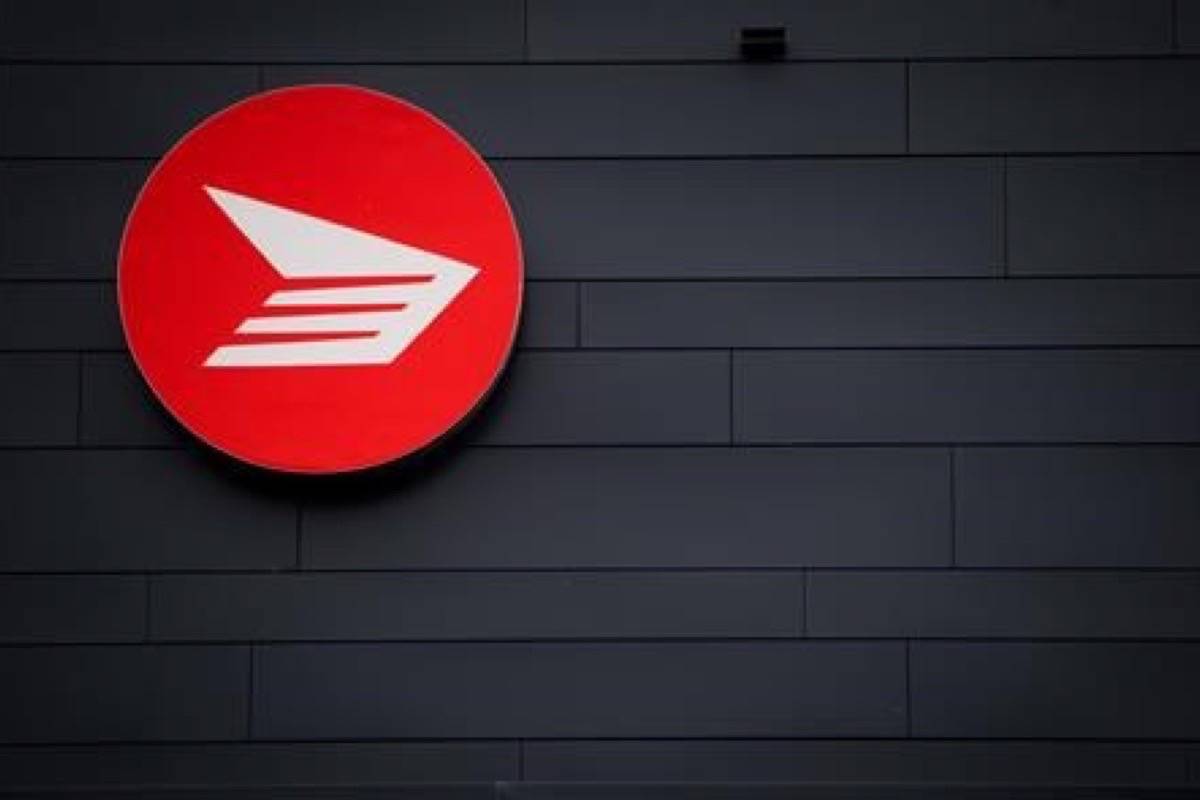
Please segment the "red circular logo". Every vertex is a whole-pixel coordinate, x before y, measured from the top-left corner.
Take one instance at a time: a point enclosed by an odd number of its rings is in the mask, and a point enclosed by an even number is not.
[[[333,473],[375,466],[408,455],[444,435],[480,403],[499,376],[513,344],[521,303],[522,265],[518,235],[503,193],[482,159],[448,127],[424,111],[382,93],[346,86],[309,86],[267,92],[241,102],[204,121],[174,147],[151,174],[129,216],[120,252],[118,284],[122,321],[135,362],[159,399],[181,423],[205,442],[237,458],[260,466],[293,472]]]

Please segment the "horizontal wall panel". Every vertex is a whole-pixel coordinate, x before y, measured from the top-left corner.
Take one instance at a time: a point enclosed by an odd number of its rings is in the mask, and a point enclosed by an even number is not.
[[[253,735],[257,738],[292,739],[382,737],[713,736],[898,735],[905,727],[904,647],[897,643],[751,643],[707,644],[471,644],[281,645],[263,646],[256,652]]]
[[[503,384],[480,412],[479,441],[491,444],[612,444],[726,443],[729,439],[729,355],[724,352],[696,353],[554,353],[525,353],[512,361]]]
[[[170,576],[153,579],[151,589],[151,637],[166,640],[320,640],[413,639],[419,640],[644,637],[786,637],[800,634],[802,617],[802,578],[796,573],[551,573],[517,574],[507,573],[439,573],[197,576]]]
[[[1184,781],[1186,751],[1179,746],[1126,743],[857,741],[662,741],[542,741],[525,743],[525,779],[532,781],[682,781],[697,782],[744,781],[868,782],[986,784],[1046,784],[1061,789],[1065,784],[1128,785],[1178,784]]]
[[[0,717],[0,742],[61,742],[234,739],[246,736],[248,693],[249,648],[241,647],[77,646],[79,647],[0,648],[0,670],[6,677],[0,685],[0,703],[6,710]]]
[[[911,646],[912,735],[920,737],[1195,739],[1200,728],[1200,696],[1194,690],[1195,675],[1200,668],[1200,645],[1191,643],[941,643],[914,642]]]
[[[949,473],[945,452],[918,449],[884,450],[763,449],[759,450],[626,448],[602,450],[560,448],[533,450],[462,450],[414,482],[397,484],[366,498],[351,492],[313,499],[304,507],[304,565],[322,568],[553,567],[885,565],[931,566],[949,563]]]
[[[0,350],[55,350],[102,349],[122,347],[124,339],[121,329],[115,294],[112,285],[93,283],[39,283],[0,283]]]
[[[1133,792],[1146,800],[1190,800],[1194,791],[1176,786],[1132,787],[1083,785],[1048,789],[1039,785],[966,787],[950,784],[868,783],[813,784],[808,782],[770,783],[751,782],[698,784],[690,783],[623,783],[598,786],[576,783],[535,782],[507,781],[499,789],[489,783],[397,783],[383,786],[232,788],[209,789],[189,787],[151,791],[140,789],[104,789],[80,793],[78,788],[37,791],[38,798],[104,798],[108,800],[156,798],[187,798],[191,800],[271,800],[280,797],[314,800],[391,800],[397,798],[420,800],[492,800],[500,790],[506,800],[643,800],[648,797],[681,800],[720,800],[734,795],[749,800],[791,800],[800,797],[810,800],[960,800],[966,796],[975,800],[1079,800],[1125,800]]]
[[[911,68],[910,136],[912,152],[1073,152],[1174,151],[1200,149],[1200,100],[1193,89],[1200,79],[1200,64],[1187,60],[1055,61],[1032,61],[913,64]]]
[[[77,433],[79,380],[78,357],[67,355],[52,355],[2,354],[0,358],[0,437],[0,446],[58,446],[75,444]]]
[[[846,160],[595,161],[577,160],[497,163],[496,170],[515,208],[531,276],[557,278],[849,277],[853,276],[988,275],[999,259],[996,202],[1000,173],[994,162],[980,159]]]
[[[584,346],[609,347],[970,347],[1048,345],[1163,345],[1200,344],[1200,280],[1002,280],[964,280],[772,283],[603,282],[582,286]]]
[[[593,353],[535,352],[516,355],[495,392],[480,408],[468,438],[475,442],[509,445],[608,444],[711,444],[729,441],[729,356],[725,353]],[[127,356],[120,354],[88,354],[84,361],[82,431],[86,445],[176,445],[188,439],[150,392]]]
[[[843,443],[960,442],[964,443],[1107,442],[1200,442],[1200,351],[1005,350],[988,352],[964,351],[745,352],[735,354],[735,441],[751,443]]]
[[[1176,5],[1178,48],[1185,52],[1193,52],[1200,51],[1200,5],[1194,0],[1177,0]]]
[[[575,347],[578,333],[578,287],[575,283],[555,282],[525,282],[520,323],[516,347],[521,348],[562,347]]]
[[[199,800],[273,800],[280,797],[317,800],[494,800],[499,790],[506,800],[642,800],[651,797],[667,800],[720,800],[734,795],[751,800],[901,800],[1024,800],[1127,800],[1131,791],[1144,800],[1191,800],[1195,790],[1176,786],[1130,787],[1081,785],[1048,789],[1038,785],[965,787],[949,784],[840,783],[836,785],[804,782],[772,783],[749,782],[697,784],[693,783],[624,783],[599,786],[577,783],[535,782],[512,781],[498,786],[488,783],[435,783],[413,782],[374,786],[231,788],[210,789],[189,787],[149,791],[141,789],[106,789],[81,793],[77,788],[38,790],[36,797],[53,799],[78,797],[109,800],[143,800],[151,798]]]
[[[881,160],[817,160],[640,161],[636,160],[501,162],[493,165],[515,209],[531,278],[731,277],[989,275],[999,256],[996,202],[1000,172],[991,161],[974,159]],[[0,164],[0,182],[12,190],[0,195],[4,274],[10,277],[113,277],[122,224],[149,166],[141,162],[31,162]]]
[[[1200,272],[1200,230],[1194,222],[1200,215],[1200,157],[1128,156],[1101,158],[1025,158],[1009,160],[1007,175],[1008,270],[1013,275],[1082,274],[1192,274]]]
[[[293,565],[295,545],[295,508],[290,502],[245,477],[215,469],[213,458],[185,452],[117,451],[11,451],[0,453],[0,495],[6,514],[4,537],[0,537],[0,571],[90,571],[176,569],[272,568]]]
[[[310,83],[351,83],[375,88],[418,104],[446,121],[487,157],[786,155],[821,153],[899,153],[904,151],[904,69],[901,64],[860,64],[778,65],[766,71],[754,65],[654,65],[455,67],[342,66],[267,67],[264,78],[271,87]]]
[[[35,796],[49,800],[74,800],[79,797],[88,800],[203,800],[275,800],[280,797],[295,800],[409,800],[494,800],[496,790],[492,783],[442,783],[408,782],[384,786],[322,787],[305,786],[241,787],[204,787],[176,786],[148,788],[103,788],[92,791],[75,787],[38,790]]]
[[[6,278],[115,278],[118,247],[126,216],[149,169],[150,164],[137,162],[28,161],[0,163],[0,250],[0,275]]]
[[[963,800],[1048,800],[1126,800],[1132,791],[1145,800],[1187,800],[1193,790],[1179,787],[1100,787],[1088,786],[1064,787],[1021,786],[969,787],[943,784],[881,783],[789,783],[689,784],[629,783],[599,788],[579,783],[519,783],[507,787],[506,796],[512,800],[593,800],[599,796],[609,800],[640,800],[651,797],[673,800],[720,800],[735,795],[746,800],[792,800],[799,797],[808,800]]]
[[[112,642],[141,640],[145,633],[146,597],[146,579],[137,576],[0,576],[0,643],[27,642]]]
[[[520,59],[522,50],[522,8],[519,0],[452,0],[434,5],[397,3],[386,0],[350,0],[339,4],[334,14],[321,2],[240,2],[236,0],[185,0],[164,4],[150,0],[126,0],[118,5],[51,0],[22,6],[11,12],[0,38],[0,56],[16,59],[134,61],[483,61]]]
[[[6,113],[0,121],[4,156],[48,156],[101,157],[156,156],[166,151],[176,140],[205,117],[255,92],[258,78],[254,67],[176,66],[103,66],[21,65],[8,67],[9,86]]]
[[[131,358],[123,353],[89,353],[83,355],[80,426],[82,443],[86,446],[177,446],[189,441],[190,436],[157,399],[138,371]]]
[[[273,787],[278,792],[281,785],[337,786],[386,784],[404,781],[483,781],[516,779],[518,767],[517,744],[508,742],[398,742],[394,743],[264,743],[156,745],[150,751],[144,746],[112,745],[0,749],[0,788],[92,786],[104,790],[135,786],[163,786],[178,785],[196,787]]]
[[[1200,565],[1200,540],[1194,535],[1200,524],[1200,449],[1175,447],[1139,448],[987,448],[959,450],[956,454],[957,559],[960,564],[970,566],[1047,566],[1180,567]]]
[[[686,0],[611,0],[602,4],[583,1],[533,0],[529,4],[529,52],[533,60],[616,60],[739,59],[738,33],[743,26],[785,25],[789,34],[787,58],[801,59],[1104,55],[1162,53],[1170,50],[1170,6],[1166,1],[1110,0],[1106,2],[1038,0],[922,0],[902,4],[887,0],[848,3],[763,0],[720,0],[697,3]]]
[[[807,632],[809,636],[871,637],[1147,638],[1200,637],[1200,573],[1054,572],[856,572],[846,571],[809,573],[807,591]]]

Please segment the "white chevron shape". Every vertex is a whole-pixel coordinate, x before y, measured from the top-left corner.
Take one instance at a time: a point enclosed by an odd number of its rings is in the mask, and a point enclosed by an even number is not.
[[[246,318],[233,333],[240,335],[267,334],[297,337],[270,341],[235,342],[218,346],[204,362],[204,367],[279,367],[379,365],[392,363],[470,283],[480,270],[470,264],[257,199],[207,185],[204,191],[247,239],[285,280],[298,282],[317,279],[365,279],[359,284],[329,288],[290,288],[274,292],[263,302],[266,309],[334,308],[345,305],[355,310],[279,314]],[[401,282],[381,281],[377,279],[405,279]]]

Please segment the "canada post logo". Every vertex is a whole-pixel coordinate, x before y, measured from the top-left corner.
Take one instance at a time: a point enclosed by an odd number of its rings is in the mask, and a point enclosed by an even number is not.
[[[480,157],[443,123],[410,104],[373,91],[347,86],[309,86],[270,91],[239,103],[206,120],[181,140],[153,171],[130,214],[121,247],[118,276],[122,322],[136,363],[154,393],[179,422],[207,443],[239,459],[264,467],[302,473],[344,472],[393,461],[430,444],[458,424],[483,400],[503,369],[512,346],[521,305],[522,267],[518,235],[502,190]]]
[[[340,308],[334,313],[283,313],[249,317],[237,327],[237,334],[276,334],[286,338],[277,341],[238,343],[217,347],[204,363],[210,367],[317,366],[391,363],[437,316],[480,271],[471,265],[334,223],[220,189],[204,187],[209,195],[282,278],[301,287],[322,279],[348,281],[335,287],[283,289],[266,297],[265,310]]]

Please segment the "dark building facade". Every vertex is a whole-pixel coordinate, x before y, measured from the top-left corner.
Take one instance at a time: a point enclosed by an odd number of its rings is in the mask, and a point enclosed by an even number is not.
[[[115,797],[1188,797],[1200,790],[1200,1],[1166,0],[721,0],[490,0],[293,2],[0,0],[0,794]],[[402,466],[333,481],[285,479],[238,466],[193,441],[157,408],[127,357],[113,292],[123,217],[157,157],[201,118],[264,88],[314,82],[359,83],[414,101],[451,123],[487,157],[513,203],[526,248],[526,311],[516,355],[496,394],[450,442]],[[787,57],[763,64],[739,58],[739,29],[786,25]]]

